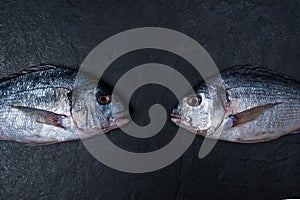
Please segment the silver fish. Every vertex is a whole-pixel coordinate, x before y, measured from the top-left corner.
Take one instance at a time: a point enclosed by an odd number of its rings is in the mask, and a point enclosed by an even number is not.
[[[213,139],[217,139],[234,142],[251,143],[273,140],[283,135],[300,132],[300,83],[266,69],[258,67],[239,66],[225,70],[220,76],[213,76],[209,78],[206,84],[202,83],[195,89],[195,93],[184,98],[173,111],[171,120],[176,124],[193,132]]]
[[[25,143],[43,145],[89,137],[106,132],[126,124],[129,121],[125,118],[126,112],[123,105],[116,96],[112,96],[109,87],[103,83],[100,83],[97,88],[92,87],[95,80],[87,75],[83,75],[79,82],[82,87],[78,88],[74,88],[74,82],[77,74],[77,70],[69,68],[46,65],[28,69],[0,80],[0,139],[5,140],[11,140]]]

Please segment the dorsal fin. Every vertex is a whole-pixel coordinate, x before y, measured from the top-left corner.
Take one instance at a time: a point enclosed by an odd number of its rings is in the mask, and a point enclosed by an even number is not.
[[[43,71],[46,70],[59,68],[58,66],[48,65],[39,65],[41,66],[36,66],[30,67],[19,72],[15,73],[12,74],[6,77],[0,79],[0,83],[11,79],[22,75],[35,72],[39,71]]]
[[[290,79],[292,78],[288,76],[272,70],[268,68],[266,68],[260,65],[252,65],[249,64],[245,65],[239,65],[231,67],[232,68],[227,70],[236,70],[241,69],[248,70],[246,69],[250,70],[263,73],[264,74],[279,76],[282,78],[283,77],[289,79]]]
[[[247,76],[247,74],[252,73],[256,73],[258,72],[262,74],[260,75],[264,75],[268,77],[272,77],[272,79],[276,79],[287,83],[296,82],[294,83],[298,83],[300,82],[291,77],[285,74],[279,73],[281,72],[274,71],[268,68],[263,67],[259,65],[250,65],[246,64],[248,65],[239,65],[228,68],[223,71],[224,72],[229,74],[227,75],[232,75],[235,73],[240,73],[238,74],[245,73]]]

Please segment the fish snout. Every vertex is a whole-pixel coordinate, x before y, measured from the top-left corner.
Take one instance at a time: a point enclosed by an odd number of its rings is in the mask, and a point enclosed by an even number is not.
[[[171,116],[174,117],[179,117],[180,115],[179,109],[175,108],[174,108],[171,113]]]
[[[120,127],[128,123],[129,121],[129,119],[127,118],[129,114],[129,112],[127,111],[126,111],[116,114],[109,118],[109,126],[111,126]]]
[[[180,109],[174,108],[171,113],[170,115],[171,117],[171,121],[175,123],[177,125],[179,125],[181,122],[181,118],[179,110]]]

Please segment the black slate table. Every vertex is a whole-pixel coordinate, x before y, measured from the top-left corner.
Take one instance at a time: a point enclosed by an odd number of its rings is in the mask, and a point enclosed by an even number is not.
[[[275,0],[251,0],[234,1],[230,0],[196,1],[130,1],[113,0],[109,1],[83,1],[73,0],[33,1],[5,0],[0,2],[0,56],[1,78],[28,67],[45,63],[78,68],[83,60],[94,47],[110,36],[129,29],[140,27],[163,27],[179,31],[195,39],[207,50],[220,69],[241,64],[258,64],[288,75],[299,81],[300,67],[300,2],[296,0],[279,1]],[[198,159],[198,152],[203,140],[202,136],[197,136],[192,144],[182,157],[169,166],[158,171],[141,174],[132,174],[117,171],[104,165],[91,156],[80,141],[74,141],[46,146],[30,147],[14,142],[0,141],[0,199],[142,199],[176,199],[180,200],[217,198],[218,199],[276,199],[300,197],[300,134],[287,136],[271,142],[255,144],[237,144],[219,141],[211,153],[203,159]],[[184,60],[173,54],[157,50],[148,49],[129,53],[113,63],[106,77],[107,81],[115,82],[123,73],[137,65],[149,62],[163,63],[179,70],[188,77],[194,86],[201,79],[190,71],[190,65]],[[170,112],[177,102],[172,93],[162,86],[148,85],[137,90],[131,102],[133,109],[138,110],[131,115],[137,124],[144,125],[149,124],[148,109],[153,103],[161,103]],[[112,141],[121,147],[137,152],[144,152],[162,147],[170,141],[178,128],[169,121],[160,133],[149,139],[136,139],[116,130],[106,134]]]

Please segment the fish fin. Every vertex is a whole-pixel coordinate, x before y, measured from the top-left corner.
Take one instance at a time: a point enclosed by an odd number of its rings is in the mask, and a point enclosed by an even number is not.
[[[226,120],[226,121],[223,128],[225,130],[229,129],[235,126],[237,122],[237,118],[233,115],[230,115]]]
[[[41,142],[32,142],[26,143],[26,146],[42,146],[46,145],[55,144],[60,142],[62,141],[54,140],[53,141]]]
[[[300,132],[300,127],[298,128],[297,128],[291,131],[289,134],[299,134]]]
[[[29,73],[40,71],[52,69],[54,69],[58,68],[57,66],[47,65],[40,65],[42,66],[37,66],[28,68],[16,73],[10,75],[1,79],[0,78],[0,82],[3,82],[19,76]]]
[[[272,103],[261,106],[258,106],[244,111],[240,113],[234,115],[230,115],[229,118],[231,119],[232,123],[232,127],[234,127],[248,122],[252,121],[256,119],[265,111],[272,108],[273,107],[277,105],[282,103],[283,102],[278,102],[276,103]]]
[[[32,117],[35,118],[38,123],[42,123],[58,127],[65,129],[66,127],[63,126],[62,122],[63,118],[67,117],[66,115],[60,114],[59,114],[41,109],[34,108],[21,106],[16,106],[12,105],[11,107],[22,111]]]
[[[234,71],[238,71],[240,75],[242,73],[246,73],[245,75],[246,77],[249,72],[255,73],[259,72],[260,74],[273,79],[276,80],[281,81],[285,83],[291,84],[295,83],[299,84],[299,81],[298,81],[291,77],[285,74],[283,74],[261,66],[259,65],[252,65],[248,64],[246,65],[240,65],[231,67],[223,71],[225,72],[229,72],[229,74],[233,73]]]

